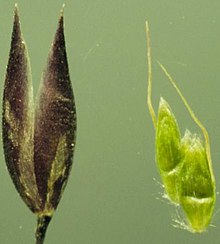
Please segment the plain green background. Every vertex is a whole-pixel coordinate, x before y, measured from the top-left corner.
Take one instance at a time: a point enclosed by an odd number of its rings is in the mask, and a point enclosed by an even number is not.
[[[78,121],[77,146],[75,152],[73,169],[66,189],[48,230],[45,244],[123,244],[220,243],[220,204],[218,195],[213,222],[216,227],[210,227],[204,234],[194,234],[171,226],[177,210],[162,198],[163,191],[159,183],[160,179],[155,163],[154,132],[146,104],[147,72],[145,26],[146,18],[150,22],[154,62],[153,79],[153,102],[157,109],[160,94],[169,102],[180,125],[183,134],[186,127],[193,132],[201,133],[190,118],[182,103],[156,63],[157,58],[162,62],[177,81],[196,114],[204,123],[210,133],[213,164],[219,191],[220,173],[220,85],[220,0],[188,0],[126,0],[114,0],[110,1],[100,0],[67,0],[65,10],[65,31],[69,66],[76,100]],[[60,11],[63,1],[27,1],[18,1],[23,34],[27,44],[31,60],[34,88],[36,93],[46,61],[50,46],[54,36]],[[34,243],[34,232],[36,219],[19,197],[6,170],[1,141],[0,172],[0,243],[15,244],[13,243],[26,244]],[[14,1],[6,1],[0,0],[0,57],[1,96],[10,45]]]

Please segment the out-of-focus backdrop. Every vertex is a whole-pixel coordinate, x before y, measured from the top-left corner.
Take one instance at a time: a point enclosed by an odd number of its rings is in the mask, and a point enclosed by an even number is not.
[[[163,199],[163,191],[155,162],[154,131],[146,104],[147,74],[145,19],[150,22],[153,59],[153,103],[157,110],[159,97],[163,96],[170,104],[180,125],[182,135],[187,127],[193,132],[201,133],[190,118],[180,99],[157,65],[156,60],[162,62],[177,81],[183,93],[196,113],[210,133],[212,156],[218,191],[220,179],[220,46],[220,4],[218,0],[206,1],[184,0],[180,1],[172,0],[167,1],[151,0],[114,0],[110,1],[100,0],[65,0],[65,33],[70,73],[76,100],[78,121],[77,146],[75,152],[74,163],[70,178],[63,196],[48,229],[45,244],[147,244],[220,243],[220,204],[218,196],[212,225],[205,234],[194,234],[172,226],[177,216],[176,209]],[[29,1],[18,1],[22,31],[27,44],[31,61],[34,90],[36,94],[47,57],[56,29],[60,11],[63,1]],[[6,169],[1,142],[0,151],[0,243],[15,244],[27,244],[34,243],[34,234],[36,219],[19,197]],[[14,1],[0,1],[0,73],[1,81],[0,92],[2,101],[3,84],[10,46],[13,16]]]

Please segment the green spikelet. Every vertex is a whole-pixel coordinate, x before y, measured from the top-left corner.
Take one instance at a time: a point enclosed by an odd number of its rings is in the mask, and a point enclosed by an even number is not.
[[[212,167],[209,138],[207,130],[196,116],[183,95],[177,86],[174,80],[163,65],[159,63],[160,67],[179,95],[193,120],[201,130],[204,138],[204,141],[195,134],[194,136],[187,130],[182,140],[181,137],[176,119],[167,102],[161,98],[157,118],[151,101],[152,83],[152,73],[149,27],[146,21],[146,27],[148,51],[147,53],[148,61],[148,106],[156,133],[156,158],[159,171],[167,196],[171,202],[180,205],[180,206],[185,214],[187,224],[186,229],[191,231],[200,233],[206,230],[210,223],[212,218],[214,206],[216,200],[215,185],[215,179]]]
[[[168,198],[175,203],[179,204],[178,183],[178,179],[180,168],[180,161],[181,157],[180,148],[180,134],[177,122],[172,112],[168,103],[162,98],[161,98],[159,103],[158,116],[156,130],[156,156],[158,167]]]

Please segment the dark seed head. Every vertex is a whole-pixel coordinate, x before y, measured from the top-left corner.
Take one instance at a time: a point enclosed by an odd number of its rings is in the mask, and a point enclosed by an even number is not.
[[[28,207],[38,215],[38,227],[36,233],[37,243],[43,243],[44,236],[50,219],[60,200],[63,191],[66,185],[71,168],[76,136],[76,112],[74,98],[69,73],[65,44],[63,18],[63,10],[62,10],[54,40],[48,59],[47,66],[44,72],[41,87],[38,94],[38,98],[35,111],[34,109],[32,85],[29,58],[26,46],[22,36],[17,7],[15,7],[14,23],[12,35],[11,47],[5,81],[3,100],[3,135],[4,151],[6,162],[9,172],[17,190]]]

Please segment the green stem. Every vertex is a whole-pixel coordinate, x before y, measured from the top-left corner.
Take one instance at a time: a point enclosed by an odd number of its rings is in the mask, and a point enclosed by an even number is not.
[[[36,240],[36,244],[43,244],[44,242],[45,236],[47,229],[48,226],[52,217],[47,215],[41,215],[43,216],[38,216],[37,223],[37,228],[35,234]]]

